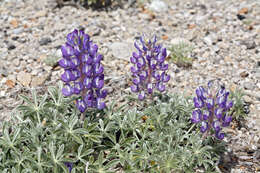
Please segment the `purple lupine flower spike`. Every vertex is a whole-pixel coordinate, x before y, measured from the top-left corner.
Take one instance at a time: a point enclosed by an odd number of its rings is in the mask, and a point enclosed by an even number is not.
[[[167,56],[167,52],[166,48],[162,48],[162,46],[156,44],[157,40],[155,35],[152,39],[148,39],[143,36],[139,40],[135,41],[134,45],[138,52],[134,52],[130,58],[130,62],[134,65],[130,69],[132,73],[133,81],[132,79],[133,84],[131,87],[131,92],[137,92],[139,100],[143,100],[147,95],[152,95],[155,88],[156,89],[161,92],[166,91],[166,84],[170,79],[170,75],[167,74],[168,66],[165,62],[166,56]]]
[[[91,41],[89,35],[85,34],[84,30],[75,30],[67,35],[67,41],[65,45],[61,46],[61,50],[63,57],[59,62],[60,66],[65,69],[64,73],[61,76],[62,81],[66,83],[62,90],[63,96],[69,96],[73,94],[81,95],[81,98],[76,101],[76,105],[80,112],[84,112],[88,107],[102,109],[106,106],[103,100],[105,98],[107,93],[106,90],[102,90],[104,83],[104,68],[101,63],[103,56],[98,53],[98,46]]]
[[[210,81],[207,88],[206,89],[202,86],[198,87],[196,90],[196,97],[193,99],[195,110],[193,111],[191,119],[192,123],[200,123],[200,131],[206,134],[207,136],[212,128],[215,133],[215,137],[219,139],[223,139],[225,134],[221,131],[223,127],[225,127],[229,126],[232,120],[232,116],[229,115],[229,111],[233,105],[232,101],[228,100],[229,92],[225,90],[225,87],[221,86],[218,82],[214,81]]]

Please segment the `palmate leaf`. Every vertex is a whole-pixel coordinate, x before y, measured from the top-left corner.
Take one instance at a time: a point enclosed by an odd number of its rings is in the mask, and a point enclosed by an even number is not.
[[[76,156],[78,160],[79,160],[86,165],[87,163],[87,162],[84,158],[90,154],[94,152],[94,150],[92,149],[85,150],[83,153],[82,150],[84,147],[84,145],[80,145],[80,147],[78,149],[77,156]]]
[[[98,156],[98,159],[92,164],[90,164],[90,168],[91,172],[98,173],[112,173],[116,172],[114,168],[119,162],[119,160],[115,159],[114,159],[110,161],[106,158],[104,157],[104,153],[102,152],[100,152]]]
[[[45,160],[45,157],[42,157],[42,147],[38,146],[40,147],[37,147],[37,152],[33,154],[37,156],[35,157],[28,157],[30,161],[34,164],[37,170],[37,172],[42,173],[46,172],[44,171],[46,168],[50,168],[53,166],[50,163]]]
[[[34,103],[30,100],[31,99],[26,96],[24,95],[19,95],[20,98],[26,103],[30,106],[33,107],[34,105]]]
[[[67,172],[66,166],[64,164],[65,160],[65,156],[63,152],[64,150],[64,146],[62,143],[61,147],[60,145],[58,150],[56,153],[56,147],[52,141],[49,145],[49,149],[51,156],[50,154],[50,159],[51,159],[54,166],[54,172],[58,171],[57,170],[57,167],[60,167],[64,170],[63,171]]]

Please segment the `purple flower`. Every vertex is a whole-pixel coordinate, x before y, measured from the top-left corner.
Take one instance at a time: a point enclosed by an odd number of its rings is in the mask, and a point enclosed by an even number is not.
[[[62,88],[62,92],[64,96],[68,96],[72,95],[74,90],[73,89],[70,85],[71,84],[67,84]]]
[[[203,120],[207,120],[212,116],[212,112],[207,110],[203,110]]]
[[[143,91],[141,91],[138,96],[139,101],[140,100],[144,100],[145,96],[145,92]]]
[[[134,92],[138,92],[139,90],[137,85],[132,85],[131,87],[131,91]]]
[[[69,162],[66,162],[64,163],[67,168],[69,169],[69,173],[71,173],[73,167],[73,163]]]
[[[224,115],[222,121],[223,119],[222,124],[222,126],[225,127],[229,126],[231,121],[232,121],[232,116],[229,116],[226,114]]]
[[[198,110],[194,110],[192,113],[192,117],[191,120],[193,123],[197,123],[201,121],[201,119],[202,115],[201,110],[197,109]]]
[[[224,139],[224,133],[220,131],[216,131],[215,135],[216,137],[217,138],[221,140]]]
[[[214,121],[212,125],[216,132],[217,131],[221,130],[221,124],[219,120],[215,120],[217,121]]]
[[[166,48],[162,48],[162,46],[156,44],[157,40],[155,35],[152,39],[147,39],[143,36],[133,44],[138,52],[134,52],[130,58],[130,62],[134,65],[129,69],[131,70],[133,79],[132,80],[133,84],[131,87],[131,92],[138,92],[138,96],[139,100],[145,99],[146,95],[152,95],[155,88],[156,89],[161,92],[165,91],[166,87],[165,85],[170,79],[170,75],[167,74],[168,64],[165,64],[165,61],[167,54]]]
[[[63,58],[59,60],[59,65],[64,68],[64,72],[61,76],[62,81],[65,82],[64,88],[62,90],[63,96],[69,96],[73,94],[81,95],[81,98],[76,101],[76,105],[80,112],[83,112],[89,107],[101,109],[105,108],[105,104],[103,100],[106,96],[107,93],[106,90],[102,90],[104,83],[104,68],[100,62],[104,57],[98,53],[98,46],[91,41],[89,35],[85,34],[83,30],[75,30],[67,35],[67,42],[61,48]]]
[[[204,133],[208,131],[210,133],[212,128],[215,133],[215,137],[219,139],[223,139],[224,137],[224,133],[220,131],[224,127],[225,127],[229,126],[232,120],[232,116],[227,115],[229,110],[230,110],[233,105],[232,101],[228,100],[229,92],[225,90],[225,88],[215,81],[210,81],[207,88],[206,89],[202,86],[198,87],[196,90],[196,96],[193,100],[196,110],[193,111],[191,119],[192,123],[197,123],[201,122],[200,132]]]
[[[195,108],[202,108],[204,105],[203,100],[197,97],[194,97],[193,101],[194,101]]]
[[[200,131],[203,133],[207,131],[208,127],[208,123],[204,121],[202,121],[201,124]]]
[[[214,107],[214,99],[212,98],[207,98],[205,101],[208,109],[210,110],[211,109]]]
[[[221,108],[216,108],[215,111],[215,116],[218,118],[216,119],[221,119],[223,114],[223,109]]]

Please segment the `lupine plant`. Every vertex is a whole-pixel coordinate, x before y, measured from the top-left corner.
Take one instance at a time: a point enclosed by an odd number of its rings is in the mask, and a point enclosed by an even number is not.
[[[157,44],[156,37],[147,40],[143,37],[134,44],[137,50],[130,59],[133,64],[131,70],[133,77],[132,91],[138,93],[138,99],[143,100],[149,95],[154,97],[155,101],[139,110],[135,106],[134,108],[127,103],[117,106],[115,102],[106,107],[103,100],[106,96],[106,91],[102,90],[104,83],[103,67],[100,63],[103,57],[98,52],[98,46],[91,41],[88,35],[81,31],[76,30],[67,35],[67,43],[61,47],[63,57],[58,64],[65,69],[60,79],[65,83],[60,83],[59,88],[49,86],[48,91],[44,96],[39,96],[33,89],[32,98],[20,95],[24,103],[18,106],[9,122],[4,123],[2,133],[0,133],[0,173],[7,173],[26,172],[39,173],[51,172],[56,173],[62,172],[67,173],[85,172],[104,173],[129,172],[148,172],[155,173],[178,172],[214,172],[219,155],[218,145],[213,145],[206,140],[202,139],[199,130],[192,130],[197,126],[193,123],[201,123],[200,131],[207,134],[213,129],[217,138],[223,139],[224,135],[220,128],[228,126],[232,119],[229,111],[233,104],[228,98],[229,93],[221,86],[216,87],[211,81],[206,89],[199,87],[196,91],[197,95],[194,99],[195,111],[190,99],[174,94],[161,93],[166,90],[165,84],[171,79],[167,72],[169,65],[165,63],[166,49]],[[86,118],[80,120],[78,111],[87,113]],[[76,95],[77,104],[73,104],[74,98],[70,95]],[[155,88],[160,92],[154,92]]]
[[[89,35],[85,34],[83,30],[75,30],[67,35],[67,40],[66,44],[61,47],[63,58],[59,61],[59,65],[64,68],[65,72],[61,75],[61,79],[65,82],[65,86],[62,90],[63,96],[71,96],[72,94],[76,94],[81,96],[76,102],[77,107],[79,111],[83,113],[87,107],[94,108],[102,109],[106,106],[103,100],[107,94],[106,90],[102,90],[104,83],[104,75],[103,73],[104,69],[101,63],[103,56],[98,53],[98,46],[91,41]]]
[[[204,133],[204,137],[205,137],[209,134],[210,130],[213,130],[215,134],[215,137],[219,139],[223,139],[224,137],[224,133],[222,132],[222,128],[225,127],[229,126],[231,121],[232,121],[232,115],[230,112],[230,110],[233,105],[233,101],[232,101],[228,99],[229,93],[230,92],[226,91],[225,87],[220,85],[219,82],[215,81],[210,81],[207,88],[205,90],[205,88],[201,86],[196,89],[196,97],[194,97],[193,102],[194,100],[194,105],[196,109],[193,111],[191,121],[194,123],[200,123],[201,126],[200,129],[201,132]]]
[[[167,74],[168,66],[165,61],[167,55],[166,48],[163,48],[161,45],[157,44],[157,40],[155,35],[152,39],[143,36],[139,38],[141,39],[136,41],[134,45],[138,52],[133,52],[132,56],[131,56],[130,60],[133,65],[131,69],[133,80],[132,79],[133,84],[131,87],[132,92],[138,93],[139,100],[144,100],[149,94],[150,96],[153,94],[153,90],[156,89],[161,92],[165,91],[166,87],[165,85],[170,79],[170,75]]]

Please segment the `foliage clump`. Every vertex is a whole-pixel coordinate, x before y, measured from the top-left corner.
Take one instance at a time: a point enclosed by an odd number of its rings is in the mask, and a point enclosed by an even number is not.
[[[237,89],[235,90],[230,92],[230,99],[234,100],[234,104],[232,110],[233,113],[234,111],[232,118],[237,121],[240,121],[244,119],[250,111],[249,108],[249,104],[245,102],[244,98],[243,100],[244,93],[241,89]]]
[[[169,56],[172,61],[179,67],[183,67],[185,68],[192,67],[192,63],[193,59],[190,56],[190,54],[194,48],[193,46],[189,44],[182,41],[183,42],[177,43],[179,44],[174,44],[169,48],[170,52],[171,52]]]
[[[72,103],[76,98],[66,98],[61,93],[62,86],[59,89],[49,86],[48,93],[43,96],[37,96],[35,92],[32,92],[32,99],[21,95],[21,98],[27,103],[18,107],[20,114],[13,115],[12,121],[4,123],[3,134],[0,138],[0,169],[2,173],[13,172],[28,172],[39,173],[52,172],[56,173],[65,172],[81,172],[85,171],[94,172],[115,172],[119,171],[130,172],[193,172],[199,169],[212,172],[215,166],[215,162],[219,157],[216,151],[216,146],[210,144],[208,140],[202,140],[199,131],[190,121],[190,116],[193,109],[192,101],[176,95],[165,95],[157,94],[148,108],[137,109],[132,107],[127,104],[117,108],[112,104],[105,109],[101,110],[95,109],[88,110],[84,113],[87,115],[83,122],[79,120],[80,113]]]

